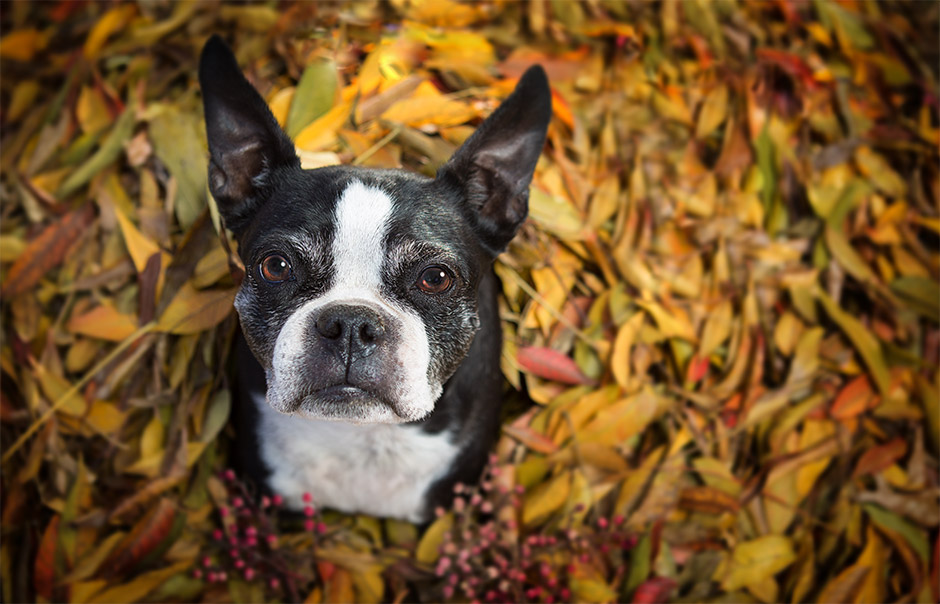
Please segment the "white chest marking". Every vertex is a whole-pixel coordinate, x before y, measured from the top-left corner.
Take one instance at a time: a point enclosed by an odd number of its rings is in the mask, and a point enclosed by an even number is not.
[[[260,417],[259,431],[260,455],[271,470],[268,486],[283,497],[289,508],[302,509],[302,493],[311,493],[317,505],[346,512],[395,517],[414,522],[425,522],[424,497],[428,487],[448,472],[458,452],[448,433],[426,434],[416,427],[380,424],[359,425],[301,418],[276,412],[259,396],[255,401]]]

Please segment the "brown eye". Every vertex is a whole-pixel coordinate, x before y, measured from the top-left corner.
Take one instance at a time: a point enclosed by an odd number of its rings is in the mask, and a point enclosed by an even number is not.
[[[259,267],[260,273],[263,279],[270,283],[281,283],[290,279],[292,275],[292,270],[290,265],[286,258],[278,254],[273,254],[264,258]]]
[[[437,294],[442,293],[450,288],[453,280],[449,273],[443,268],[438,266],[433,266],[424,269],[419,278],[417,284],[418,288],[425,293],[432,294]]]

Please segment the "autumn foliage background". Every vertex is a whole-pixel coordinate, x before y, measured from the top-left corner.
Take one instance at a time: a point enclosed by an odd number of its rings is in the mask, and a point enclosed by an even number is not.
[[[0,4],[2,368],[2,537],[0,571],[3,601],[357,600],[608,601],[938,601],[938,417],[940,381],[940,204],[936,3],[859,2],[539,1],[526,3],[393,0],[355,3],[23,2]],[[207,202],[205,137],[196,73],[197,54],[211,33],[223,34],[311,167],[339,162],[434,172],[534,61],[544,65],[553,87],[554,117],[532,190],[530,221],[496,267],[502,282],[508,405],[501,439],[482,485],[468,488],[429,528],[316,509],[291,517],[226,471],[230,401],[226,362],[236,323],[230,306],[242,269]]]

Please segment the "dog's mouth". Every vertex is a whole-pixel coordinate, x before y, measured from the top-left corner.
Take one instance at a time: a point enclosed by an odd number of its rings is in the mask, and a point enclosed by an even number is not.
[[[411,420],[401,415],[396,406],[372,392],[351,384],[344,383],[327,387],[298,396],[289,406],[288,413],[309,419],[313,419],[359,423],[403,423]]]

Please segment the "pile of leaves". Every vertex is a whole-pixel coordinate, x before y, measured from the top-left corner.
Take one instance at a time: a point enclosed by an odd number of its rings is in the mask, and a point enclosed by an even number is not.
[[[938,433],[940,401],[940,195],[937,66],[938,4],[780,0],[761,3],[544,1],[467,3],[445,0],[333,3],[62,2],[4,4],[0,13],[0,168],[2,531],[0,566],[3,601],[357,600],[604,601],[706,600],[862,602],[938,600]],[[316,509],[316,493],[302,515],[281,514],[277,498],[260,498],[227,469],[231,397],[225,369],[236,324],[231,305],[242,269],[206,192],[206,144],[195,67],[200,47],[212,32],[225,36],[309,167],[340,163],[434,172],[510,90],[528,64],[541,63],[551,79],[555,114],[531,192],[530,220],[495,268],[503,283],[504,373],[511,386],[502,436],[482,483],[458,487],[457,501],[428,527]]]

